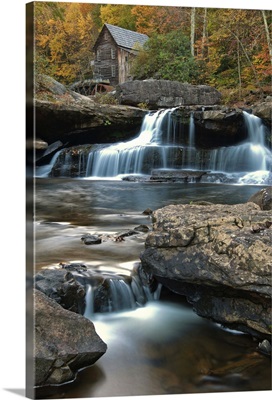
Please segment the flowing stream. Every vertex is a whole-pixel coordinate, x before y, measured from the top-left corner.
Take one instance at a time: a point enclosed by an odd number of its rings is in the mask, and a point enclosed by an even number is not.
[[[256,351],[258,343],[240,332],[230,332],[211,322],[197,316],[183,298],[172,295],[162,288],[156,295],[145,299],[144,304],[134,305],[130,292],[126,287],[126,303],[131,305],[120,310],[114,309],[103,312],[94,312],[93,301],[93,288],[90,284],[87,288],[87,305],[84,315],[93,321],[98,333],[108,346],[107,352],[92,366],[80,372],[75,382],[59,387],[52,387],[40,394],[40,398],[71,398],[174,394],[261,390],[271,390],[271,371],[270,360]],[[139,254],[143,250],[146,233],[141,232],[124,238],[121,242],[111,240],[114,236],[143,224],[151,229],[151,218],[142,212],[148,208],[154,210],[168,204],[188,203],[197,200],[232,204],[245,202],[260,187],[251,185],[227,185],[109,181],[64,178],[60,179],[37,178],[35,184],[35,259],[36,271],[45,268],[57,268],[60,262],[69,263],[83,263],[96,274],[107,274],[110,280],[115,276],[123,277],[114,286],[113,293],[121,286],[123,292],[125,277],[132,277],[139,264]],[[81,237],[86,234],[102,235],[103,243],[89,246],[82,242]],[[118,299],[116,294],[112,301],[115,305]],[[138,290],[134,279],[134,294]]]
[[[148,114],[144,119],[139,135],[130,141],[109,145],[86,146],[82,154],[80,149],[73,153],[65,149],[56,153],[48,165],[37,168],[35,186],[35,269],[58,268],[60,263],[80,263],[87,266],[87,271],[78,274],[77,278],[86,287],[86,304],[83,316],[92,320],[98,333],[108,346],[107,352],[92,366],[79,373],[76,381],[68,385],[49,388],[39,395],[43,398],[65,398],[171,394],[267,390],[271,389],[271,369],[270,360],[255,350],[259,344],[240,332],[230,332],[215,324],[196,315],[183,297],[175,296],[159,285],[154,286],[142,275],[139,256],[144,247],[147,230],[152,228],[150,215],[142,213],[148,208],[154,210],[169,204],[189,203],[196,200],[233,204],[246,202],[252,194],[259,190],[259,186],[268,182],[272,164],[271,152],[265,140],[266,129],[259,118],[244,112],[244,119],[248,134],[246,140],[236,145],[206,150],[197,148],[194,116],[191,112],[187,139],[185,143],[181,143],[179,126],[172,117],[173,109]],[[206,171],[231,177],[233,184],[213,184],[208,178],[200,183],[157,183],[146,180],[131,182],[121,180],[124,175],[150,175],[153,169],[161,169]],[[99,237],[102,243],[86,245],[84,238]],[[60,179],[49,178],[51,170],[58,164]],[[96,300],[102,289],[104,301],[98,308]],[[70,178],[72,169],[79,179]],[[105,287],[98,286],[101,281],[106,282]]]

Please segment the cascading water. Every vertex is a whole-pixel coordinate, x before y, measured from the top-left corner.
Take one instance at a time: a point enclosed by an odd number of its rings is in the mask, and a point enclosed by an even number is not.
[[[271,164],[271,153],[265,145],[265,128],[260,118],[250,114],[243,112],[245,123],[247,127],[248,136],[247,140],[235,146],[225,147],[211,151],[210,169],[215,171],[230,172],[243,172],[264,171],[268,171]]]
[[[144,119],[139,136],[131,141],[109,146],[90,153],[87,165],[86,176],[101,177],[112,177],[124,174],[138,174],[149,173],[152,168],[167,168],[171,167],[171,152],[174,148],[169,143],[175,144],[175,132],[174,125],[171,119],[171,114],[173,110],[160,110],[153,114],[148,114]]]
[[[272,164],[271,152],[265,145],[265,127],[262,123],[261,119],[253,115],[243,112],[244,119],[248,133],[247,140],[234,146],[222,147],[210,150],[205,150],[196,148],[194,115],[191,111],[189,127],[188,142],[185,146],[177,141],[177,129],[172,118],[173,109],[169,110],[160,110],[145,117],[139,136],[131,141],[110,146],[90,153],[87,167],[86,176],[101,177],[114,177],[125,174],[150,174],[153,169],[169,169],[210,171],[224,174],[239,173],[240,182],[260,170],[259,176],[266,177]]]
[[[146,115],[143,121],[139,136],[129,141],[111,145],[103,145],[89,146],[89,149],[64,150],[57,159],[52,160],[51,165],[55,162],[56,176],[71,176],[97,179],[104,178],[120,178],[125,175],[143,175],[150,176],[153,170],[169,170],[180,171],[185,170],[206,172],[205,179],[217,179],[214,174],[220,174],[226,177],[231,175],[231,182],[262,184],[268,182],[272,164],[272,155],[265,142],[266,128],[262,123],[262,119],[243,111],[244,120],[247,131],[247,139],[233,146],[204,149],[197,145],[197,131],[194,119],[194,111],[190,115],[189,126],[184,133],[183,125],[179,124],[173,113],[176,109],[165,109]],[[75,163],[75,153],[78,159]]]
[[[195,142],[195,131],[194,116],[192,111],[190,115],[189,134],[189,145],[187,153],[188,153],[188,163],[190,168],[193,169],[195,165],[195,157],[196,153]]]
[[[111,272],[107,271],[98,271],[91,269],[79,272],[79,271],[73,273],[75,277],[81,284],[85,286],[86,295],[85,296],[85,304],[84,317],[90,318],[97,313],[106,313],[117,312],[127,310],[133,310],[139,307],[143,307],[148,302],[154,300],[159,300],[161,285],[156,283],[155,287],[148,283],[148,279],[139,266],[131,271],[124,271],[124,274],[119,274],[115,271]]]
[[[49,173],[50,173],[58,158],[61,152],[60,150],[55,153],[50,162],[48,165],[40,166],[36,168],[36,176],[43,177],[47,177]]]

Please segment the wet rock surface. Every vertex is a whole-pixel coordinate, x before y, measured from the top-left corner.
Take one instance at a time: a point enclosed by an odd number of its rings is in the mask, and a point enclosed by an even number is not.
[[[200,181],[202,176],[206,174],[206,171],[197,171],[183,170],[179,170],[175,169],[175,170],[168,169],[166,170],[153,170],[151,174],[150,180],[152,181],[159,182],[192,182],[198,182]]]
[[[269,338],[271,330],[271,275],[272,243],[271,212],[262,210],[254,203],[232,205],[198,205],[194,204],[186,205],[171,205],[153,212],[153,230],[147,237],[145,250],[141,256],[144,269],[154,275],[156,279],[175,292],[186,296],[198,314],[227,326],[260,337]],[[259,230],[253,230],[256,225],[264,227]]]

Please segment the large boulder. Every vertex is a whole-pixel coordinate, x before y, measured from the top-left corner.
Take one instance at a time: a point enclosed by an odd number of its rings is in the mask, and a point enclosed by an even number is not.
[[[220,103],[221,95],[215,88],[205,85],[193,85],[176,81],[160,80],[155,80],[151,79],[142,81],[138,80],[130,81],[117,85],[116,90],[116,96],[120,104],[127,105],[136,106],[141,103],[145,104],[151,109],[175,107],[183,105],[212,105]]]
[[[270,96],[268,96],[266,100],[266,101],[259,103],[255,104],[252,108],[252,113],[260,118],[269,126],[271,126],[272,118],[272,97]]]
[[[252,195],[248,201],[257,204],[263,210],[272,210],[272,186],[268,186],[268,187],[262,189],[256,193]]]
[[[106,352],[107,346],[97,334],[91,321],[76,313],[66,310],[39,290],[34,290],[34,355],[34,385],[37,387],[67,383],[75,379],[77,372],[81,369],[92,365]]]
[[[271,332],[271,291],[272,225],[271,212],[260,210],[259,206],[253,203],[234,205],[171,205],[158,210],[153,213],[153,230],[146,239],[146,248],[141,257],[143,268],[172,291],[187,296],[188,301],[193,304],[194,310],[200,315],[211,319],[226,326],[263,338],[268,338]]]

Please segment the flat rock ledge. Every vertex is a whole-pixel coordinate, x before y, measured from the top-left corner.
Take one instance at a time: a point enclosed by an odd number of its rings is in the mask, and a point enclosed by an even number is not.
[[[244,332],[261,339],[271,339],[271,306],[272,224],[271,211],[261,210],[259,206],[250,202],[245,204],[229,205],[212,204],[202,205],[193,204],[181,205],[171,205],[153,212],[153,231],[147,236],[145,250],[141,255],[141,259],[144,270],[152,275],[160,282],[174,292],[185,296],[197,314],[212,320],[224,326]]]
[[[78,371],[84,368],[92,365],[106,352],[107,346],[97,334],[91,321],[76,313],[66,310],[55,301],[47,296],[39,290],[34,290],[35,317],[34,326],[35,330],[34,335],[34,365],[35,367],[34,380],[35,387],[63,384],[73,381],[76,377]]]

